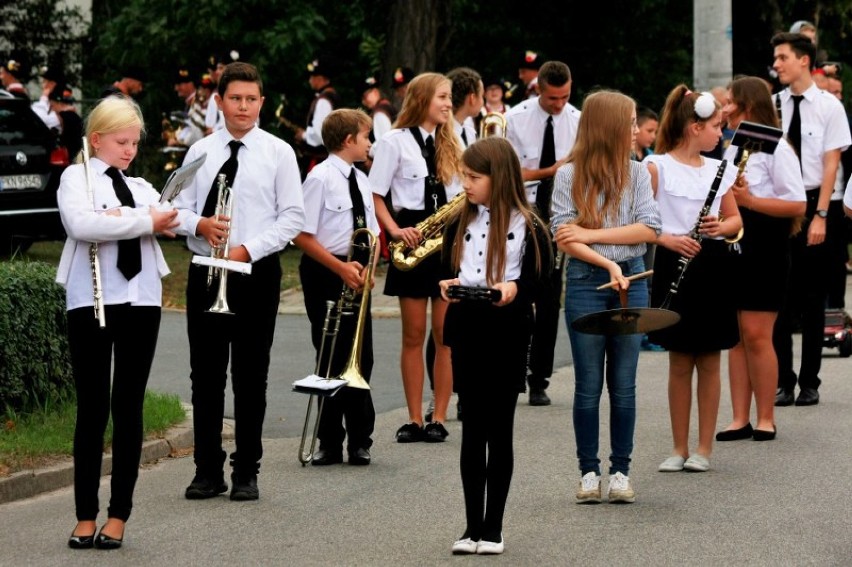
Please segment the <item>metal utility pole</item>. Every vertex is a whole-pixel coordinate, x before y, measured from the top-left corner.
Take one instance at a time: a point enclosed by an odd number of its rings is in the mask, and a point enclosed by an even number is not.
[[[731,0],[693,0],[694,8],[694,55],[693,83],[696,90],[704,91],[716,86],[725,86],[732,79],[732,13]]]

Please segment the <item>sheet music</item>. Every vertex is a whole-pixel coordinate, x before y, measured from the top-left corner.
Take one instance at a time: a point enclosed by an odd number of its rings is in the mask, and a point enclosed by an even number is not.
[[[327,379],[314,374],[300,380],[294,381],[293,388],[317,390],[334,390],[346,385],[348,381],[339,379]]]
[[[198,169],[201,167],[206,159],[206,152],[191,162],[175,169],[169,177],[161,193],[160,204],[170,204],[178,194],[193,178]]]

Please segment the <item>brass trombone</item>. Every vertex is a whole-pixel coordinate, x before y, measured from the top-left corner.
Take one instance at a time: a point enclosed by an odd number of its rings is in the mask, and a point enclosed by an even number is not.
[[[369,254],[364,273],[364,285],[360,301],[357,301],[358,292],[344,285],[337,303],[328,300],[322,335],[314,376],[294,383],[294,391],[310,394],[299,450],[299,459],[303,466],[311,462],[314,454],[324,399],[336,394],[343,385],[358,389],[371,390],[363,375],[360,364],[365,323],[368,313],[374,267],[378,246],[378,239],[375,233],[365,227],[354,231],[351,237],[347,262],[351,262],[358,246],[368,246]],[[331,377],[331,368],[342,318],[355,314],[356,305],[358,308],[356,324],[348,359],[341,373],[335,377]],[[309,451],[307,449],[311,416],[315,397],[319,397],[314,424],[311,435]],[[320,376],[322,362],[329,337],[331,339],[324,377]],[[358,237],[363,234],[367,236],[368,244],[362,245],[357,244]],[[312,378],[319,378],[313,387],[303,383]],[[335,381],[342,381],[346,384],[335,385]]]

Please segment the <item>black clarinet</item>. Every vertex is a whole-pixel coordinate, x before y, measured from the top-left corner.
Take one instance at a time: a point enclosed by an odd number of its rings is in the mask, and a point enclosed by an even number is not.
[[[718,168],[710,190],[696,221],[688,236],[697,242],[700,242],[701,238],[699,231],[702,219],[709,214],[711,208],[721,184],[724,172],[727,165],[727,160],[722,160]],[[685,256],[681,256],[678,261],[678,269],[677,274],[672,283],[664,302],[661,306],[662,309],[668,309],[673,298],[677,295],[679,287],[683,279],[687,269],[692,259]]]

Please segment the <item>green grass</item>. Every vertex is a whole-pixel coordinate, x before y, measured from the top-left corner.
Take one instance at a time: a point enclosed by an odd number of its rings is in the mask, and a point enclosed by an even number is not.
[[[0,477],[21,470],[39,467],[70,457],[73,451],[73,439],[76,415],[76,404],[73,398],[48,403],[27,413],[8,410],[0,416]],[[172,426],[185,420],[185,413],[176,395],[146,391],[143,418],[145,438],[158,437]],[[105,447],[111,446],[112,438],[112,424],[110,420],[105,436]]]
[[[159,240],[166,261],[172,273],[162,280],[163,284],[163,307],[185,309],[185,295],[188,270],[192,255],[185,245],[185,239],[179,238],[174,240],[163,238]],[[298,265],[302,254],[300,250],[292,246],[280,254],[283,274],[281,290],[286,290],[299,286]],[[58,265],[63,245],[62,241],[35,242],[26,253],[20,254],[17,258],[24,259],[40,260],[54,265]]]

